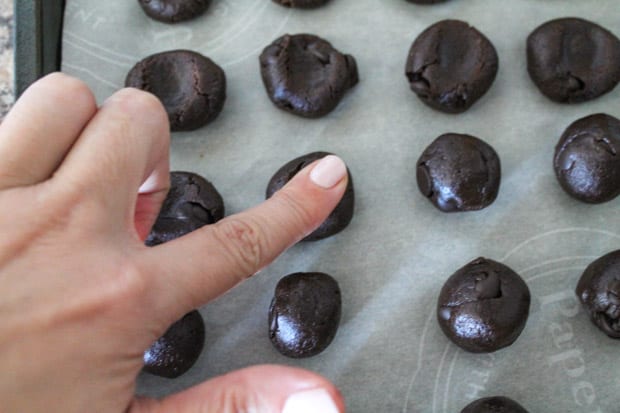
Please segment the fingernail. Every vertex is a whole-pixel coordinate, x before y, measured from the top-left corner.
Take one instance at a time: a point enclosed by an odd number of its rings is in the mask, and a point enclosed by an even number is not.
[[[326,189],[332,188],[334,186],[343,179],[347,172],[346,166],[342,159],[334,155],[328,155],[320,160],[318,164],[313,169],[310,174],[310,179],[317,185]]]
[[[329,393],[323,389],[315,389],[298,392],[291,395],[286,401],[282,413],[339,413],[335,403]]]

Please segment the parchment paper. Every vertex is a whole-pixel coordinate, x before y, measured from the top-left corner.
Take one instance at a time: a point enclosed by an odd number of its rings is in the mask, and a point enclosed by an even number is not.
[[[173,135],[171,161],[173,170],[193,170],[211,180],[222,194],[229,214],[262,202],[268,180],[283,163],[315,149],[335,152],[345,158],[355,179],[356,207],[353,223],[342,233],[324,241],[296,246],[255,277],[202,309],[207,331],[206,346],[198,362],[189,372],[177,380],[140,376],[138,392],[159,397],[235,369],[259,363],[279,363],[311,369],[333,380],[343,392],[350,412],[459,412],[471,399],[503,394],[521,402],[530,412],[618,412],[620,396],[620,342],[608,338],[592,325],[573,294],[579,275],[592,260],[620,246],[619,199],[600,205],[585,205],[570,198],[560,189],[552,170],[553,149],[563,130],[574,120],[599,111],[620,117],[620,88],[592,102],[569,106],[552,103],[540,94],[526,73],[525,38],[537,25],[556,17],[580,16],[596,22],[620,36],[620,6],[617,0],[453,0],[441,5],[419,6],[400,0],[333,0],[325,7],[311,11],[285,9],[267,0],[214,0],[208,14],[194,21],[170,27],[147,18],[136,1],[68,0],[63,45],[63,70],[87,81],[100,102],[123,85],[126,72],[141,58],[160,51],[186,47],[207,55],[224,68],[228,79],[227,102],[217,121],[195,132]],[[512,347],[487,355],[468,354],[450,343],[438,328],[435,313],[436,298],[443,283],[455,270],[480,255],[502,261],[525,277],[532,293],[531,315],[521,336]],[[405,58],[413,39],[430,24],[445,18],[464,19],[488,36],[499,52],[499,75],[488,93],[465,114],[445,115],[426,107],[409,89],[404,73]],[[304,32],[317,34],[357,59],[361,81],[329,116],[311,121],[277,110],[268,99],[259,75],[258,54],[280,34]],[[468,133],[482,138],[496,149],[502,161],[502,181],[498,200],[480,213],[441,214],[419,193],[415,181],[415,162],[425,147],[439,135],[448,132]],[[325,271],[338,279],[343,293],[343,317],[336,338],[324,353],[306,360],[289,360],[273,349],[268,338],[267,310],[278,279],[295,271]]]

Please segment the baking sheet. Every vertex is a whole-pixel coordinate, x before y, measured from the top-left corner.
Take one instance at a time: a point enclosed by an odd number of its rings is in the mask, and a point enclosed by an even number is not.
[[[325,149],[344,157],[355,179],[356,205],[354,220],[344,232],[323,241],[295,246],[255,277],[201,310],[208,328],[205,349],[198,362],[187,374],[175,380],[141,376],[138,392],[160,397],[231,370],[259,363],[280,363],[311,369],[333,380],[343,392],[350,412],[457,412],[474,398],[499,394],[515,398],[531,412],[617,412],[620,390],[618,342],[607,338],[591,324],[572,293],[582,271],[593,259],[620,246],[619,199],[602,205],[586,205],[569,198],[558,186],[552,171],[553,148],[565,128],[577,118],[602,111],[620,117],[620,88],[592,102],[569,106],[551,103],[538,92],[526,73],[525,38],[539,24],[556,17],[579,16],[597,22],[620,36],[620,10],[617,0],[453,0],[441,5],[419,6],[400,0],[333,0],[325,7],[310,11],[285,9],[267,0],[214,0],[208,14],[194,21],[170,27],[147,18],[135,1],[68,0],[63,39],[63,70],[87,81],[100,102],[122,86],[125,75],[135,62],[152,53],[184,47],[207,55],[224,68],[228,79],[227,102],[217,121],[195,132],[173,134],[171,160],[173,169],[196,171],[211,180],[222,194],[229,215],[261,202],[268,180],[283,163],[308,152]],[[440,331],[435,318],[436,297],[445,279],[461,266],[480,255],[504,262],[522,275],[532,291],[531,315],[521,336],[512,347],[485,356],[466,353],[449,342]],[[425,107],[409,89],[403,68],[411,42],[427,26],[446,17],[465,20],[490,37],[501,59],[498,77],[489,92],[465,114],[446,115]],[[267,98],[259,75],[258,54],[268,44],[283,33],[315,33],[357,59],[361,81],[329,116],[317,120],[302,119],[276,109]],[[477,213],[443,214],[420,195],[415,182],[415,162],[425,147],[437,136],[448,131],[478,135],[496,149],[502,161],[502,184],[494,205]],[[338,279],[343,293],[343,316],[336,339],[324,353],[306,360],[289,360],[272,348],[268,338],[267,311],[275,285],[282,276],[295,271],[324,271]]]

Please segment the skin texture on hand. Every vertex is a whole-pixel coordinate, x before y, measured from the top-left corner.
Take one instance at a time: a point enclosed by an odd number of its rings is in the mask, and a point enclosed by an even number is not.
[[[252,367],[214,379],[163,400],[134,399],[135,380],[141,368],[143,352],[179,317],[211,300],[270,263],[280,253],[316,228],[337,204],[347,185],[346,168],[339,159],[311,164],[268,201],[245,212],[227,218],[174,241],[148,249],[143,243],[167,193],[169,170],[169,127],[165,111],[155,96],[133,89],[120,90],[98,108],[91,92],[84,83],[61,74],[52,74],[34,84],[20,99],[0,127],[0,248],[0,362],[4,373],[0,375],[0,404],[3,412],[260,412],[312,412],[333,413],[345,411],[341,396],[327,380],[303,370],[274,366]],[[214,251],[206,260],[202,251]]]

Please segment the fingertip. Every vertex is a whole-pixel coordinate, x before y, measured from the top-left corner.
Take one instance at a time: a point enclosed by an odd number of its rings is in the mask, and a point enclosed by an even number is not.
[[[312,182],[322,188],[329,189],[335,186],[347,176],[347,168],[345,162],[339,157],[335,155],[327,155],[315,164],[310,172],[309,177]]]
[[[169,130],[169,123],[168,116],[162,103],[156,96],[148,92],[135,88],[128,87],[119,90],[105,100],[102,107],[116,106],[131,119],[138,119],[144,122],[157,123],[159,128]]]
[[[39,95],[42,91],[41,97],[37,96],[37,100],[44,96],[46,100],[60,106],[60,102],[67,103],[87,114],[94,114],[97,108],[96,101],[93,93],[87,84],[79,79],[60,72],[54,72],[41,78],[35,82],[24,91],[23,97],[27,98],[32,94]]]

